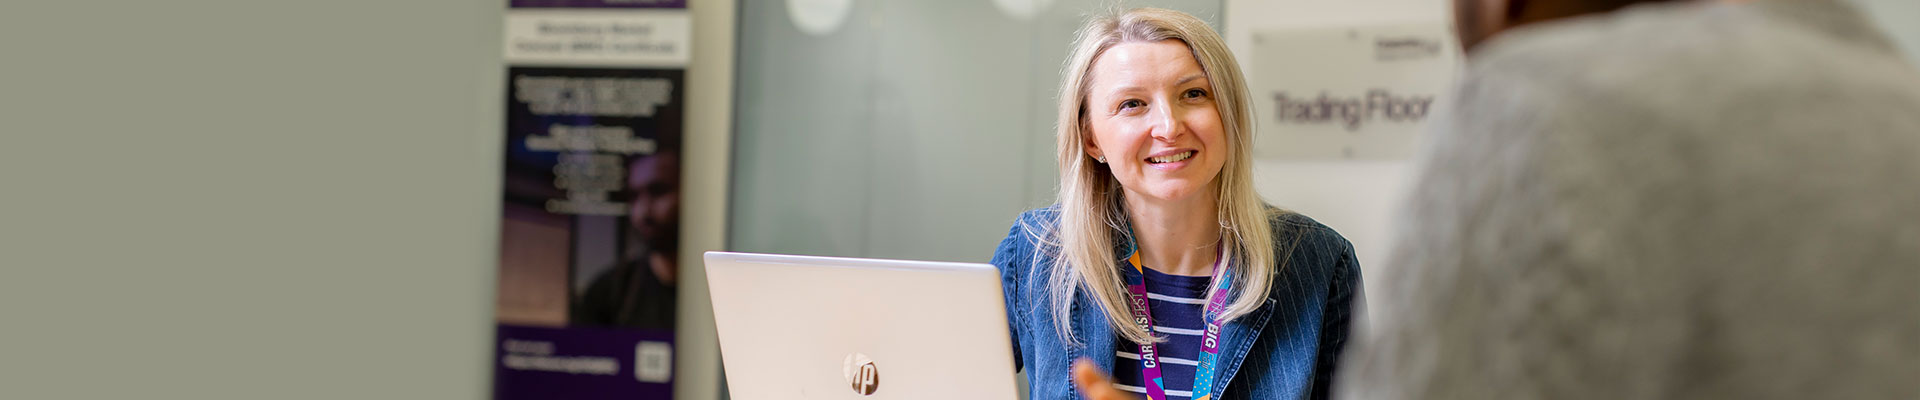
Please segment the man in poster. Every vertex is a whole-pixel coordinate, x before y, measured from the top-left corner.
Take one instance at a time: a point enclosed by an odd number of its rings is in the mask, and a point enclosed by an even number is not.
[[[680,158],[676,146],[662,146],[662,150],[652,155],[632,157],[627,164],[627,191],[632,195],[626,219],[627,250],[622,263],[596,277],[584,292],[574,299],[570,312],[570,324],[633,327],[655,329],[672,329],[675,318],[677,257],[679,222]]]

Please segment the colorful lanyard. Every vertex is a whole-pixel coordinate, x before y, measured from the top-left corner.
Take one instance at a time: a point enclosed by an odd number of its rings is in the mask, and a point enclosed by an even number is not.
[[[1207,325],[1203,332],[1202,347],[1196,369],[1192,400],[1210,400],[1212,392],[1211,388],[1219,352],[1219,335],[1221,328],[1219,317],[1224,311],[1227,295],[1231,282],[1228,268],[1222,268],[1226,254],[1223,246],[1214,266],[1217,288],[1203,314]],[[1131,311],[1136,323],[1142,324],[1149,333],[1154,332],[1144,280],[1145,272],[1137,247],[1127,258],[1138,274],[1127,283],[1131,296]],[[1167,400],[1155,342],[1140,344],[1139,355],[1143,370],[1143,384],[1150,400]]]

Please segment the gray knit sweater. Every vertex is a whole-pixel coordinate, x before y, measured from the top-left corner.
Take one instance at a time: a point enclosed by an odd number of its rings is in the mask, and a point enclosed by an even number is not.
[[[1435,124],[1397,235],[1372,301],[1374,319],[1342,371],[1341,399],[1920,399],[1920,75],[1850,7],[1832,0],[1800,0],[1737,5],[1697,4],[1643,6],[1594,17],[1529,26],[1501,35],[1473,54],[1451,115]]]

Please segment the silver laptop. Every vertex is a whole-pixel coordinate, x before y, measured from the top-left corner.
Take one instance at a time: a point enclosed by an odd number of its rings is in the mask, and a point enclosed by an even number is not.
[[[976,264],[708,252],[705,259],[727,383],[732,400],[839,399],[1015,399],[1017,395],[1010,341],[998,271],[992,265]]]

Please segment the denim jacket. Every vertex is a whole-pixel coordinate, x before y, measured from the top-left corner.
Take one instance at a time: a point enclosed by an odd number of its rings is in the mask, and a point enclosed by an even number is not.
[[[1289,213],[1272,220],[1277,258],[1288,261],[1278,273],[1264,306],[1222,326],[1220,359],[1214,385],[1214,399],[1322,399],[1328,396],[1333,373],[1349,334],[1354,306],[1364,306],[1359,269],[1350,243],[1333,230],[1303,215]],[[1025,370],[1030,384],[1030,400],[1080,399],[1070,377],[1071,364],[1078,358],[1087,357],[1107,371],[1112,371],[1117,346],[1132,346],[1118,337],[1084,289],[1072,304],[1071,325],[1081,343],[1078,347],[1064,342],[1057,332],[1046,291],[1046,280],[1054,266],[1054,250],[1043,249],[1032,235],[1052,232],[1059,222],[1056,206],[1023,213],[995,252],[991,263],[1000,269],[1017,367]]]

